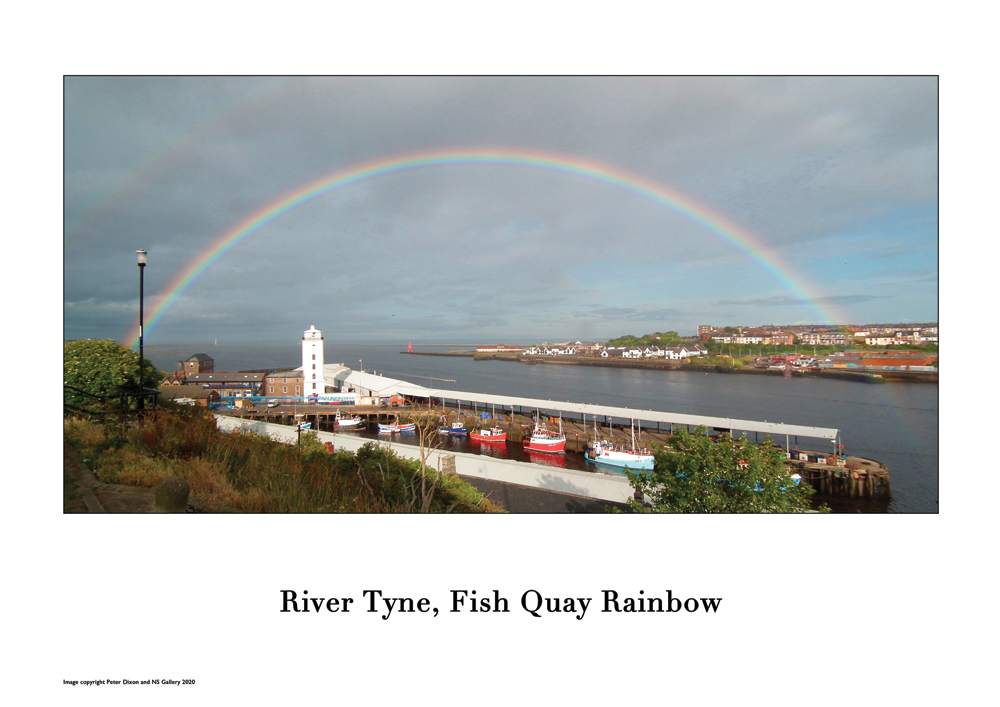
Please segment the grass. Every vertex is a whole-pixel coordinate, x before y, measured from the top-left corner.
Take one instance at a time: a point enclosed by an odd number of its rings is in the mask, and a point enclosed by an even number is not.
[[[429,469],[422,478],[419,465],[375,444],[366,445],[357,455],[342,451],[330,453],[321,443],[304,434],[302,451],[255,434],[222,434],[209,413],[198,408],[156,411],[142,423],[95,422],[77,417],[64,418],[64,438],[90,459],[96,477],[104,483],[152,487],[173,474],[187,479],[192,497],[252,513],[326,513],[491,512],[500,511],[470,485],[456,476],[441,476]]]

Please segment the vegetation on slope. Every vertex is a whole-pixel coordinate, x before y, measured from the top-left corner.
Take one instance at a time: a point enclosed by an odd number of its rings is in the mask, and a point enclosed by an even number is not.
[[[454,475],[439,475],[374,443],[366,444],[356,455],[345,451],[330,453],[313,433],[304,433],[299,449],[256,434],[222,434],[209,413],[201,408],[181,408],[174,410],[162,409],[148,415],[144,423],[96,422],[74,415],[64,419],[65,439],[79,449],[99,480],[105,483],[152,487],[173,474],[187,479],[192,497],[250,513],[491,512],[499,510],[470,485]]]

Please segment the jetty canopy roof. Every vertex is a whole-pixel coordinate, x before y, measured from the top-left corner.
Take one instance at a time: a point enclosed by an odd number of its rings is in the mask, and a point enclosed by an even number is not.
[[[556,401],[501,395],[429,388],[412,383],[365,372],[354,371],[341,364],[326,364],[323,369],[327,382],[333,379],[354,387],[370,390],[372,394],[382,397],[398,394],[411,397],[436,398],[508,408],[514,406],[526,409],[535,409],[548,413],[566,413],[624,419],[632,419],[643,422],[663,423],[695,427],[703,426],[717,430],[730,430],[735,434],[739,432],[755,432],[778,436],[806,437],[836,441],[840,431],[835,428],[825,428],[776,422],[747,420],[733,418],[706,416],[582,403]]]
[[[836,441],[840,431],[834,428],[825,428],[765,421],[758,421],[647,410],[592,404],[556,401],[437,389],[426,389],[431,397],[509,408],[513,406],[524,408],[534,408],[547,413],[556,412],[624,419],[711,428],[718,430],[730,430],[735,434],[739,432],[758,432],[776,436],[799,436]]]

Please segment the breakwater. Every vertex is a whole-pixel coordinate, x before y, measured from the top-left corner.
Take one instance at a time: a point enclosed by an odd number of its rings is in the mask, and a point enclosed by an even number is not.
[[[654,359],[630,359],[567,355],[561,356],[534,356],[521,354],[481,353],[470,351],[435,352],[401,351],[400,353],[412,355],[465,357],[480,361],[502,361],[532,365],[589,366],[596,367],[643,370],[678,371],[727,374],[780,376],[789,377],[809,377],[877,384],[892,382],[938,383],[938,373],[931,372],[898,370],[863,371],[842,369],[793,368],[782,370],[743,365],[738,366],[722,363],[709,363],[696,359],[681,361]]]

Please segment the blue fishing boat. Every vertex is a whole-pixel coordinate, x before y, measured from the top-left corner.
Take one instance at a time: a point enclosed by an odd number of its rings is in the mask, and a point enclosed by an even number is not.
[[[447,426],[439,428],[439,433],[456,436],[468,435],[468,431],[463,422],[454,422]]]

